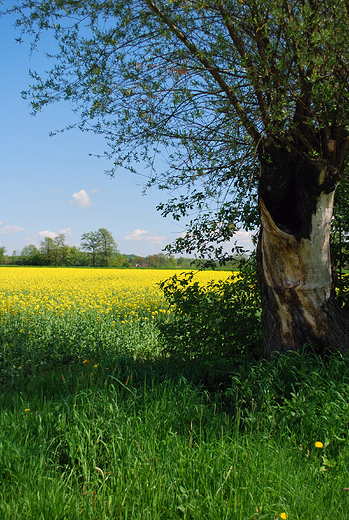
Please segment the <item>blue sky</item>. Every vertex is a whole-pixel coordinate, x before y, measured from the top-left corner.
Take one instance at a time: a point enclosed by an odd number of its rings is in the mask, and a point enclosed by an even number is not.
[[[1,180],[0,199],[0,245],[5,247],[9,255],[14,250],[19,251],[29,243],[39,245],[44,236],[53,236],[63,232],[69,245],[79,245],[82,233],[96,230],[101,227],[107,228],[113,235],[122,253],[132,253],[143,256],[158,253],[184,231],[184,225],[162,217],[155,207],[167,194],[153,189],[142,195],[143,178],[121,169],[113,180],[103,172],[109,168],[107,160],[89,156],[89,154],[103,154],[107,147],[101,136],[74,130],[50,137],[49,133],[75,122],[76,118],[69,104],[60,104],[47,107],[35,117],[31,116],[28,102],[22,99],[20,93],[28,87],[30,80],[28,70],[45,70],[44,41],[39,50],[30,58],[28,42],[16,44],[15,37],[20,35],[13,26],[14,19],[6,17],[0,20],[0,68],[1,72],[0,87],[0,176]],[[241,246],[252,248],[248,234],[240,231],[236,237]]]

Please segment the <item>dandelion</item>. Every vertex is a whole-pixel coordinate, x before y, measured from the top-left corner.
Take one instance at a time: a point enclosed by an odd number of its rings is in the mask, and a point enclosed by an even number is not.
[[[280,518],[283,520],[287,520],[288,516],[285,512],[283,512],[280,514]]]
[[[323,443],[319,441],[318,441],[316,442],[315,443],[315,447],[318,448],[323,448]]]
[[[92,368],[97,368],[99,366],[96,364],[92,366],[94,367]]]
[[[29,412],[30,411],[29,407],[28,409],[25,409],[24,412]]]
[[[87,359],[83,361],[83,364],[89,363],[89,359],[88,361]]]

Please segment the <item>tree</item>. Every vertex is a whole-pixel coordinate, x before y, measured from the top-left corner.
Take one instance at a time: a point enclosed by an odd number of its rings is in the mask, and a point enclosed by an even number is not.
[[[98,234],[98,232],[88,232],[90,233],[86,233],[82,234],[81,241],[80,245],[82,250],[88,252],[90,255],[92,262],[92,267],[96,267],[97,255],[100,245],[100,238]]]
[[[101,259],[101,265],[107,267],[110,263],[113,256],[117,255],[118,252],[117,245],[112,235],[108,230],[104,228],[100,228],[97,233],[99,234],[100,244],[99,248]]]
[[[65,235],[61,233],[60,233],[53,239],[54,243],[55,253],[54,264],[58,266],[61,265],[65,265],[69,257],[70,251],[70,247],[66,244],[65,240]]]
[[[131,264],[127,261],[127,257],[117,252],[118,253],[114,254],[112,259],[110,263],[109,262],[110,267],[118,268],[123,267],[131,267]]]
[[[34,244],[27,244],[22,250],[20,254],[21,263],[24,265],[38,265],[42,264],[42,260],[43,260],[38,249],[37,248]]]
[[[151,255],[146,258],[146,260],[150,267],[155,268],[172,268],[177,266],[177,263],[175,259],[172,255],[168,256],[163,253],[162,253]]]
[[[348,320],[336,302],[330,255],[330,229],[335,189],[344,175],[349,146],[349,4],[347,0],[170,0],[126,0],[51,2],[23,1],[15,8],[22,31],[36,34],[35,45],[42,30],[52,29],[59,45],[53,69],[43,79],[33,72],[33,85],[27,93],[35,113],[51,102],[68,100],[75,104],[82,121],[77,125],[83,130],[93,129],[106,136],[115,168],[121,165],[135,168],[133,159],[146,158],[151,168],[149,183],[179,195],[158,206],[164,215],[172,214],[175,219],[197,212],[188,227],[188,233],[177,240],[172,250],[227,259],[223,246],[241,224],[246,229],[260,228],[257,251],[261,294],[264,353],[268,358],[273,350],[300,349],[306,341],[320,348],[347,349],[349,345]],[[167,156],[168,168],[155,174],[157,153]]]
[[[12,256],[7,257],[7,264],[12,265],[17,265],[19,264],[20,256],[20,252],[15,250],[14,250],[11,255]]]
[[[54,266],[64,265],[69,257],[70,252],[70,248],[65,242],[65,235],[61,233],[53,238],[49,237],[44,237],[44,239],[40,244],[40,252],[42,256],[43,262],[45,265]]]
[[[39,251],[42,256],[44,265],[52,266],[55,262],[56,252],[56,248],[55,244],[54,239],[51,238],[46,236],[40,243],[40,247]]]
[[[5,255],[6,249],[4,246],[0,246],[0,264],[4,265],[6,263],[6,259]]]
[[[84,252],[79,250],[77,247],[73,246],[72,245],[69,249],[69,254],[66,261],[66,265],[71,266],[87,266],[91,263],[89,259]]]
[[[147,258],[137,255],[132,254],[130,255],[126,255],[126,258],[130,264],[130,265],[138,267],[144,265],[142,266],[148,265]]]
[[[110,232],[106,228],[101,228],[94,232],[84,233],[81,238],[81,248],[89,253],[91,257],[93,267],[99,265],[104,266],[108,266],[113,256],[118,254],[117,245]]]

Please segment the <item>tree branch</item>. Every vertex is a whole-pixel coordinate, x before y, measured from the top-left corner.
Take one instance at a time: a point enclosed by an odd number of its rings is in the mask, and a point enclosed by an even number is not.
[[[238,52],[243,60],[245,61],[247,70],[250,74],[253,86],[258,102],[261,112],[262,118],[266,126],[270,124],[270,119],[266,103],[265,102],[255,70],[255,68],[251,59],[247,54],[244,48],[243,44],[236,31],[234,27],[230,22],[228,13],[226,10],[222,0],[219,3],[218,8],[221,14],[230,36]]]
[[[151,0],[145,0],[148,6],[169,28],[178,39],[182,41],[193,57],[197,59],[211,75],[225,93],[232,104],[243,125],[256,144],[260,143],[261,135],[249,119],[235,94],[226,83],[222,77],[218,72],[216,67],[213,67],[209,60],[197,48],[193,43],[192,44],[181,29]]]

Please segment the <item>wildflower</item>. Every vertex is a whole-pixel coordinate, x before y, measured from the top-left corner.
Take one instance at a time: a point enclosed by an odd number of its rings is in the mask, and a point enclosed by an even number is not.
[[[89,363],[89,359],[88,361],[87,359],[83,361],[83,364]]]
[[[25,409],[24,412],[29,412],[31,410],[29,409]]]
[[[316,442],[315,443],[315,447],[318,448],[323,448],[323,443],[319,441],[318,441]]]
[[[96,364],[92,366],[94,367],[92,368],[97,368],[99,366]]]
[[[282,520],[286,520],[288,517],[288,515],[284,512],[283,511],[280,515],[280,517]]]

